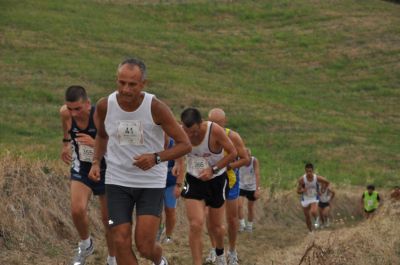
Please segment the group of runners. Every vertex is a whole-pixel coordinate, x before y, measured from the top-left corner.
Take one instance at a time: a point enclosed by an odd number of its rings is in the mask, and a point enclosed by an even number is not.
[[[188,238],[194,265],[202,264],[204,225],[207,229],[212,248],[206,260],[218,265],[225,264],[234,265],[238,263],[236,248],[237,233],[244,230],[251,231],[254,217],[254,203],[260,196],[260,173],[258,160],[252,156],[238,133],[225,127],[227,119],[223,110],[218,108],[210,110],[208,120],[203,119],[199,110],[195,108],[187,108],[180,114],[180,122],[176,121],[169,107],[153,95],[142,91],[146,84],[146,65],[138,59],[130,58],[120,63],[117,69],[117,89],[106,97],[100,99],[94,107],[91,103],[83,86],[69,86],[65,94],[65,103],[60,110],[64,136],[61,156],[64,163],[71,163],[71,215],[80,238],[72,264],[82,265],[94,250],[94,242],[90,236],[87,210],[91,195],[98,195],[108,249],[107,265],[139,264],[132,247],[132,231],[134,227],[134,239],[136,248],[140,256],[151,261],[156,265],[168,264],[157,237],[161,222],[160,216],[165,208],[165,238],[160,242],[169,243],[173,242],[172,235],[176,220],[176,198],[183,196],[189,225]],[[226,219],[229,244],[227,253],[224,252],[225,221]],[[243,205],[246,197],[248,201],[248,222],[244,220]],[[135,208],[135,220],[132,219]]]
[[[245,145],[239,133],[226,128],[227,118],[223,110],[216,108],[209,111],[207,120],[203,119],[199,110],[195,108],[187,108],[181,114],[179,123],[174,117],[168,106],[153,95],[142,91],[146,84],[146,66],[141,60],[130,58],[120,63],[117,69],[117,89],[106,97],[100,99],[96,105],[92,105],[83,86],[68,86],[65,95],[65,103],[60,110],[63,132],[61,159],[71,166],[71,216],[80,238],[72,264],[83,265],[94,250],[94,243],[89,231],[88,205],[92,195],[98,195],[108,250],[107,265],[134,265],[139,263],[132,247],[132,231],[133,225],[135,246],[140,256],[152,261],[156,265],[167,265],[168,261],[163,254],[161,244],[173,242],[173,231],[175,226],[177,198],[183,196],[188,222],[188,239],[194,265],[200,265],[204,262],[220,265],[238,265],[239,261],[236,246],[238,231],[253,231],[255,201],[259,198],[261,188],[259,162]],[[330,226],[330,203],[336,194],[327,179],[314,173],[314,166],[310,163],[305,165],[305,174],[298,179],[297,191],[300,195],[307,226],[310,231]],[[361,197],[361,204],[367,218],[378,208],[380,198],[373,185],[369,185]],[[209,234],[211,248],[206,259],[202,255],[204,226]],[[400,188],[396,187],[390,196],[400,200]],[[228,248],[225,254],[224,239],[226,233],[228,237]],[[246,199],[248,216],[245,221],[244,208]],[[162,211],[165,210],[165,219],[161,220]],[[161,237],[165,228],[165,238]]]

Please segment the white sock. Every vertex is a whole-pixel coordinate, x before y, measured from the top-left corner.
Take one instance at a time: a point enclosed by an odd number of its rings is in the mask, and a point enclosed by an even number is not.
[[[81,240],[81,244],[85,249],[90,247],[91,241],[90,235],[86,240]]]
[[[116,260],[115,256],[112,256],[108,255],[107,259],[107,263],[112,264],[116,264]]]
[[[244,227],[246,224],[245,223],[245,219],[239,219],[240,226]]]
[[[236,256],[237,255],[236,250],[229,250],[229,254],[231,255],[235,255]]]

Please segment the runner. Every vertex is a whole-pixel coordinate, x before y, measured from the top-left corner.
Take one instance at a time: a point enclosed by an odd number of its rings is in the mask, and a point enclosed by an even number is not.
[[[361,203],[363,208],[365,218],[369,218],[373,216],[374,213],[379,206],[381,200],[378,192],[374,190],[376,189],[374,185],[368,185],[366,190],[363,194],[361,199]]]
[[[168,264],[166,258],[162,256],[162,248],[156,241],[156,235],[160,223],[167,172],[167,165],[163,161],[173,160],[186,154],[191,150],[190,142],[166,105],[152,95],[142,91],[146,83],[146,66],[142,61],[135,59],[127,59],[118,66],[117,75],[117,90],[106,98],[100,99],[97,105],[95,117],[98,132],[95,143],[94,158],[90,173],[91,179],[100,180],[100,171],[99,162],[105,154],[107,164],[106,179],[106,190],[109,213],[109,225],[112,229],[113,241],[115,245],[117,261],[119,265],[137,265],[138,261],[132,249],[132,211],[136,207],[135,244],[140,255],[158,265]],[[172,148],[164,150],[165,139],[164,132],[175,140],[175,144]]]
[[[261,190],[260,181],[260,173],[259,162],[253,155],[252,157],[250,149],[246,149],[248,153],[251,158],[250,162],[246,165],[240,168],[239,174],[240,176],[240,189],[239,210],[239,222],[240,226],[239,231],[245,231],[252,232],[253,228],[253,222],[255,214],[254,206],[256,201],[260,196],[260,188]],[[244,199],[247,198],[248,202],[248,220],[246,224],[244,217]]]
[[[164,195],[164,204],[165,220],[165,224],[161,222],[158,235],[157,236],[157,241],[161,240],[161,237],[165,229],[165,238],[160,242],[167,244],[172,243],[172,235],[176,222],[176,213],[177,199],[180,195],[183,185],[182,185],[184,177],[184,170],[181,170],[181,172],[177,172],[177,167],[174,167],[175,163],[176,162],[173,160],[168,161],[168,170],[166,183],[166,187]],[[171,138],[169,138],[167,148],[171,148],[174,144],[174,140]]]
[[[87,257],[93,253],[94,245],[89,232],[89,219],[87,213],[89,200],[92,194],[99,197],[102,220],[105,230],[107,244],[109,252],[107,260],[107,265],[112,265],[116,264],[115,257],[115,252],[112,246],[110,232],[108,228],[108,216],[105,197],[104,177],[106,166],[104,159],[101,162],[101,178],[100,182],[94,182],[88,178],[89,171],[92,163],[94,143],[97,131],[93,119],[95,107],[91,105],[86,92],[84,88],[80,86],[71,86],[67,88],[65,95],[65,105],[61,106],[60,113],[64,136],[61,157],[66,164],[71,164],[71,181],[70,185],[71,195],[71,212],[73,221],[81,240],[78,245],[72,264],[77,265],[84,264]]]
[[[200,112],[196,109],[192,108],[188,108],[181,113],[181,120],[185,131],[189,137],[193,147],[191,152],[187,156],[187,168],[185,188],[181,196],[185,198],[186,211],[190,226],[189,231],[189,241],[194,265],[202,265],[202,237],[203,227],[205,220],[205,208],[209,205],[209,220],[212,234],[216,242],[216,265],[225,265],[226,261],[224,253],[224,228],[223,224],[224,204],[228,189],[226,169],[227,164],[234,160],[237,154],[235,148],[232,143],[226,135],[224,129],[218,125],[209,121],[202,121]]]
[[[328,227],[330,226],[329,218],[331,209],[331,203],[334,197],[335,197],[335,193],[330,187],[323,183],[321,183],[320,186],[319,201],[318,205],[319,209],[319,215],[321,222],[321,228]]]
[[[400,186],[395,186],[391,193],[391,198],[395,200],[400,200]]]
[[[314,220],[313,225],[314,223],[314,229],[317,229],[319,227],[318,216],[318,205],[319,199],[318,197],[319,187],[318,183],[322,183],[328,186],[330,182],[323,177],[314,174],[314,168],[313,164],[309,163],[305,165],[305,174],[298,179],[297,193],[302,195],[301,198],[301,205],[302,205],[306,223],[309,230],[311,232],[313,231],[312,227],[312,223],[311,216],[312,216]]]
[[[229,183],[229,193],[225,204],[226,210],[226,220],[228,224],[228,229],[229,249],[227,256],[228,265],[238,265],[238,260],[236,248],[237,234],[239,228],[238,217],[239,182],[239,174],[234,171],[249,163],[250,159],[242,139],[238,133],[225,127],[227,122],[227,119],[224,111],[219,108],[213,108],[208,115],[208,120],[217,124],[225,129],[226,134],[235,146],[238,156],[236,160],[228,164],[227,171]],[[206,262],[214,262],[216,256],[215,249],[216,243],[210,230],[211,230],[210,223],[207,217],[207,226],[209,233],[211,243],[213,248],[210,251],[209,255],[206,260]]]

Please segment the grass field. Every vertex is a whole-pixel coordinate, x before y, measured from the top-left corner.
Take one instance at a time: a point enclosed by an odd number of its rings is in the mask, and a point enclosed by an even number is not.
[[[337,183],[362,185],[371,181],[380,186],[389,186],[399,182],[400,158],[400,5],[386,1],[350,1],[346,0],[328,1],[273,0],[269,1],[134,1],[123,0],[53,1],[20,1],[0,0],[0,154],[11,152],[32,159],[58,160],[62,137],[58,109],[63,102],[63,92],[70,84],[80,84],[87,87],[93,102],[115,90],[115,70],[118,63],[127,56],[138,56],[147,63],[149,71],[149,85],[147,89],[169,104],[177,117],[185,106],[199,107],[205,115],[210,108],[219,106],[225,109],[229,118],[229,126],[239,132],[261,162],[265,184],[280,188],[290,188],[303,170],[303,162],[310,161],[316,164],[318,172]]]

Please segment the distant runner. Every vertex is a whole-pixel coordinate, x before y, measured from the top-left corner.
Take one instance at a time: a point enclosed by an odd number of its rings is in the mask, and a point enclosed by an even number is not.
[[[314,175],[314,168],[313,164],[309,163],[305,165],[305,174],[298,179],[297,193],[301,195],[301,205],[302,205],[306,223],[310,232],[313,232],[311,216],[313,219],[314,230],[315,229],[319,228],[318,215],[318,204],[319,200],[318,196],[319,188],[318,182],[329,186],[329,181],[324,178],[325,177]]]
[[[328,227],[330,226],[329,218],[331,209],[331,203],[334,197],[335,197],[335,193],[330,187],[323,183],[322,182],[320,186],[319,201],[318,205],[319,209],[319,214],[321,222],[321,228]]]
[[[373,216],[374,212],[376,211],[379,206],[380,200],[381,200],[378,192],[374,190],[376,189],[374,185],[368,185],[366,190],[363,194],[361,199],[361,203],[363,208],[365,218],[369,218]]]
[[[400,200],[400,186],[395,186],[391,193],[391,198],[395,200]]]
[[[254,208],[255,202],[260,196],[260,191],[261,187],[260,180],[260,168],[259,161],[255,157],[251,155],[250,149],[246,149],[248,153],[251,158],[250,162],[246,165],[240,168],[239,174],[240,176],[240,189],[239,210],[239,222],[240,226],[239,231],[245,231],[252,232],[253,228],[253,223],[255,212]],[[244,201],[246,197],[248,201],[248,214],[247,225],[244,217]]]

